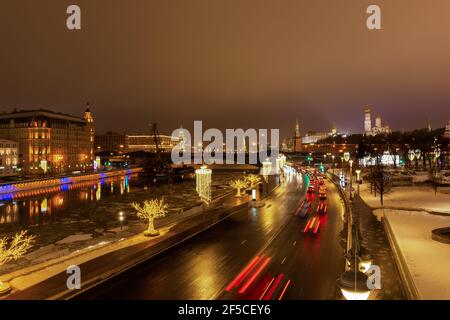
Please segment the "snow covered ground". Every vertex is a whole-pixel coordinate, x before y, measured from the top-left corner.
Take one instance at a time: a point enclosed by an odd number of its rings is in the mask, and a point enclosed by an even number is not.
[[[406,186],[404,187],[393,187],[389,192],[384,195],[384,206],[387,207],[403,209],[422,209],[428,211],[435,211],[450,214],[450,193],[444,193],[442,188],[438,188],[438,192],[435,194],[434,189],[429,186]],[[363,200],[371,207],[381,207],[379,194],[377,192],[377,197],[370,193],[370,184],[366,183],[360,185],[360,194]]]
[[[388,221],[392,231],[392,235],[398,244],[398,250],[403,257],[413,281],[422,299],[450,299],[450,245],[432,240],[431,233],[434,228],[450,227],[450,195],[446,189],[439,187],[436,195],[432,186],[405,186],[403,187],[393,187],[384,197],[384,209],[377,209],[373,212],[378,218],[383,217]],[[367,183],[360,185],[360,194],[365,203],[372,208],[381,208],[380,197],[370,193],[370,185]],[[429,213],[436,212],[443,213],[443,216]]]
[[[431,232],[433,229],[450,226],[450,216],[445,216],[433,215],[426,212],[385,209],[376,209],[375,214],[384,214],[384,217],[388,220],[398,245],[422,299],[450,299],[450,245],[441,243],[431,239]]]

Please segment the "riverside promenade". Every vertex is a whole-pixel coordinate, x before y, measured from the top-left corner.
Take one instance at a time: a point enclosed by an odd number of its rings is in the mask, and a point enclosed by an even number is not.
[[[207,229],[239,211],[248,209],[250,197],[246,195],[237,199],[233,193],[220,198],[215,205],[203,208],[206,210],[195,210],[190,215],[157,223],[160,229],[160,236],[149,238],[140,233],[129,238],[125,238],[110,244],[105,244],[77,252],[63,258],[45,262],[44,264],[10,274],[2,274],[2,279],[9,282],[16,289],[4,299],[68,299],[80,292],[76,290],[68,290],[66,283],[68,275],[65,270],[72,265],[78,265],[82,273],[82,289],[87,289],[150,258]]]

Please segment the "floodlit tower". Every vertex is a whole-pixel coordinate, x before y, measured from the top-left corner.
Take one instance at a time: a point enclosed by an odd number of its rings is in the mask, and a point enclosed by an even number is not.
[[[445,130],[444,137],[450,139],[450,120],[449,120],[445,128]]]
[[[364,132],[367,134],[371,134],[372,132],[371,114],[371,110],[369,107],[365,107],[367,108],[364,111],[365,115],[364,126]]]
[[[382,126],[382,121],[381,116],[377,116],[375,122],[375,127],[377,128],[381,128]]]
[[[245,136],[243,136],[242,146],[242,150],[239,150],[244,153],[248,152],[247,151],[247,148]]]
[[[332,136],[336,136],[337,132],[337,131],[336,127],[333,127],[331,131]]]
[[[300,152],[302,148],[301,143],[301,137],[299,124],[297,118],[296,122],[295,131],[295,136],[294,151],[296,152]]]
[[[94,122],[94,118],[90,110],[90,109],[89,101],[86,105],[86,110],[84,114],[83,120],[86,121],[87,127],[89,131],[89,157],[90,161],[94,161],[94,139],[95,133]]]
[[[180,151],[184,153],[185,151],[186,153],[185,144],[185,138],[184,131],[182,125],[180,125],[180,128],[178,137],[180,145],[181,146]]]

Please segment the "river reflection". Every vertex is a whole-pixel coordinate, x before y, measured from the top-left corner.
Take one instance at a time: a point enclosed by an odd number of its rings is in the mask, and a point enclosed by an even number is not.
[[[0,227],[12,224],[18,224],[22,226],[28,226],[49,224],[56,220],[59,220],[66,212],[70,212],[70,209],[79,207],[89,203],[95,202],[107,197],[124,195],[143,185],[137,175],[128,175],[102,179],[93,181],[87,181],[74,184],[69,184],[29,191],[6,194],[0,194]]]

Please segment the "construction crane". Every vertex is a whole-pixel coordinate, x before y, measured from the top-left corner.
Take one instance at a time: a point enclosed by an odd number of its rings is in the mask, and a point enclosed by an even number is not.
[[[156,159],[160,162],[162,162],[160,147],[161,141],[160,143],[160,138],[157,126],[157,124],[153,122],[151,132],[153,136],[153,141],[155,146],[156,154]]]
[[[160,172],[166,169],[167,169],[167,165],[163,159],[161,155],[161,144],[159,132],[156,123],[151,124],[151,128],[152,126],[151,133],[153,136],[153,140],[155,147],[155,152],[156,150],[155,157],[153,163],[154,163],[154,167],[158,173],[159,172]]]

